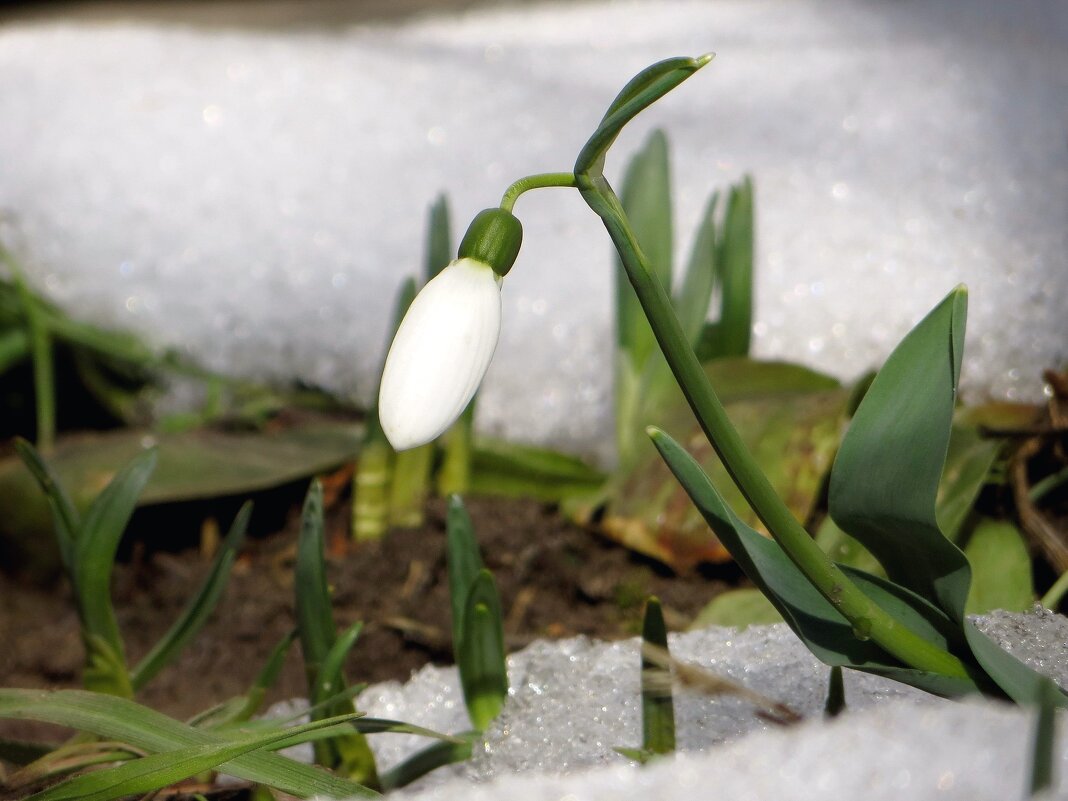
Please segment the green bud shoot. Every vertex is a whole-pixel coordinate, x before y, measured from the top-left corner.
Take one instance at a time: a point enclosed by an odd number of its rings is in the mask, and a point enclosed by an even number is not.
[[[517,258],[522,242],[522,227],[520,221],[513,214],[500,208],[491,208],[480,212],[471,223],[459,246],[458,257],[474,259],[490,266],[496,274],[502,277],[508,273]]]

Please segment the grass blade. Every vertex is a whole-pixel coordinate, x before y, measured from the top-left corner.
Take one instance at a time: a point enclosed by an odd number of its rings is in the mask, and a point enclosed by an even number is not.
[[[451,244],[450,221],[450,213],[447,197],[443,194],[439,194],[430,208],[426,243],[425,248],[426,259],[425,264],[425,283],[431,280],[453,259],[453,249]]]
[[[459,662],[461,649],[464,615],[468,596],[483,564],[470,517],[460,497],[454,494],[449,500],[446,520],[447,540],[447,563],[452,619],[454,658]]]
[[[327,581],[325,573],[324,543],[323,492],[319,479],[311,481],[302,509],[300,535],[298,541],[294,581],[296,589],[295,604],[298,631],[303,653],[306,674],[309,684],[309,694],[313,696],[316,678],[336,636]]]
[[[287,747],[303,741],[303,736],[350,720],[355,716],[350,714],[313,722],[287,729],[256,733],[225,742],[190,746],[173,751],[153,754],[130,761],[116,767],[74,777],[30,797],[27,801],[105,801],[152,792],[202,772],[212,769],[250,752],[275,747]]]
[[[721,309],[718,326],[717,355],[732,356],[745,356],[749,354],[752,326],[754,235],[754,211],[752,179],[747,175],[740,184],[731,188],[723,225],[722,235],[717,248],[717,269],[722,291]]]
[[[462,634],[458,658],[458,665],[463,692],[470,719],[477,731],[484,731],[501,710],[508,691],[501,607],[496,587],[491,573],[483,568],[477,575],[468,593],[463,616]]]
[[[667,632],[660,603],[656,597],[650,597],[646,605],[642,633],[641,690],[643,740],[642,750],[656,754],[666,754],[675,751],[675,723],[671,671],[660,662],[650,660],[646,653],[648,645],[667,653],[668,649]]]
[[[202,628],[215,608],[223,592],[247,529],[252,510],[252,502],[246,502],[240,509],[214,560],[209,574],[197,593],[186,606],[178,619],[161,639],[133,670],[130,677],[134,690],[140,689],[177,656],[181,650]]]
[[[317,680],[315,691],[310,702],[314,704],[321,703],[343,689],[345,685],[343,674],[344,661],[359,637],[363,627],[362,621],[357,621],[338,637],[332,645],[324,658]]]
[[[185,747],[222,744],[227,741],[217,734],[192,727],[127,699],[103,694],[76,690],[48,691],[0,689],[0,718],[29,719],[70,727],[104,738],[123,742],[150,753],[174,751]],[[376,793],[363,786],[275,754],[255,752],[234,758],[221,767],[226,773],[303,798],[319,795],[330,798],[373,797]]]
[[[51,511],[58,545],[64,566],[72,582],[74,581],[75,550],[74,542],[76,535],[81,527],[80,516],[56,474],[29,441],[17,437],[14,442],[17,453],[40,486],[46,497]]]
[[[141,494],[157,462],[157,452],[152,448],[140,454],[120,470],[92,504],[84,517],[76,538],[74,552],[75,588],[83,625],[88,634],[108,644],[121,662],[124,651],[111,600],[110,585],[116,551]]]

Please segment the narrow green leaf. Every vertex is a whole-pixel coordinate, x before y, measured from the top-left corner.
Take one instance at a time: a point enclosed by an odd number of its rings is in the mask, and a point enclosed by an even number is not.
[[[685,335],[692,345],[696,347],[706,321],[716,281],[716,212],[719,201],[719,192],[714,192],[709,199],[696,234],[682,285],[674,299],[676,312]]]
[[[1032,760],[1029,785],[1030,794],[1034,796],[1053,787],[1054,746],[1056,735],[1056,710],[1059,691],[1056,685],[1047,677],[1040,682],[1038,699],[1032,741]]]
[[[754,204],[752,179],[747,175],[740,184],[731,188],[720,240],[717,244],[717,273],[721,286],[721,309],[718,325],[717,355],[730,356],[745,356],[749,353],[752,325],[754,237]]]
[[[470,517],[460,497],[455,495],[449,498],[446,521],[447,541],[446,551],[452,620],[454,657],[459,662],[462,639],[463,622],[467,599],[483,564]]]
[[[638,748],[613,747],[613,750],[620,755],[641,765],[649,764],[657,755],[650,751]]]
[[[830,670],[827,695],[824,708],[824,715],[828,718],[837,717],[846,707],[842,667],[833,665]]]
[[[668,652],[667,632],[659,600],[651,596],[646,603],[642,634],[641,683],[642,718],[642,749],[656,754],[666,754],[675,751],[675,723],[671,672],[660,663],[647,658],[644,651],[646,645]]]
[[[122,764],[116,767],[74,777],[30,797],[27,801],[105,801],[152,792],[202,772],[212,769],[250,752],[293,745],[303,741],[303,735],[351,720],[356,715],[350,714],[305,724],[287,729],[256,733],[222,743],[195,745],[167,752],[148,755]]]
[[[467,597],[463,616],[462,635],[458,657],[460,679],[470,719],[477,731],[484,731],[501,710],[508,691],[501,607],[493,576],[488,570],[482,569],[475,578]]]
[[[92,504],[85,515],[75,541],[74,556],[74,584],[85,631],[109,644],[120,661],[124,661],[123,646],[111,601],[110,584],[117,548],[143,489],[156,465],[157,454],[154,448],[141,453],[120,470]]]
[[[813,587],[776,542],[762,536],[744,524],[724,503],[697,462],[664,432],[656,431],[653,437],[654,444],[717,536],[756,587],[761,590],[807,647],[825,664],[846,666],[894,679],[940,695],[955,696],[977,691],[974,682],[916,670],[903,666],[868,639],[866,631],[855,631],[845,618]],[[919,630],[913,631],[938,647],[946,645],[940,628],[924,618],[933,607],[929,605],[912,607],[905,599],[915,601],[916,597],[898,588],[900,595],[890,592],[874,578],[853,572],[850,577],[864,579],[861,589],[880,605],[893,604],[897,612],[907,614]]]
[[[363,627],[362,621],[357,621],[341,634],[331,646],[323,661],[312,697],[312,703],[320,703],[328,699],[331,695],[343,690],[345,683],[343,676],[344,661],[359,637]]]
[[[576,175],[600,173],[606,153],[623,127],[640,112],[680,84],[696,71],[711,61],[712,54],[695,58],[675,58],[664,60],[647,68],[634,77],[621,91],[609,107],[598,127],[582,149],[573,168]]]
[[[447,741],[437,742],[416,752],[388,771],[382,774],[381,781],[383,791],[388,792],[405,786],[442,766],[465,761],[471,757],[475,732],[462,735],[459,742]]]
[[[247,502],[242,505],[216,555],[209,573],[196,595],[191,598],[178,619],[161,639],[131,672],[131,682],[135,690],[140,689],[177,656],[189,641],[198,633],[209,618],[221,597],[247,530],[253,503]]]
[[[936,497],[947,449],[962,355],[966,309],[966,291],[957,288],[905,337],[887,360],[861,402],[841,444],[830,478],[829,512],[839,526],[866,547],[878,559],[892,580],[936,601],[956,622],[963,620],[971,573],[963,553],[943,536],[936,521]]]
[[[532,497],[547,501],[559,501],[579,495],[585,495],[595,491],[603,485],[605,475],[578,458],[549,449],[478,436],[474,443],[470,492],[478,494],[491,494],[515,497]]]
[[[972,532],[964,550],[972,569],[973,577],[966,610],[968,614],[982,614],[997,609],[1018,612],[1026,611],[1034,604],[1035,594],[1032,578],[1031,559],[1023,535],[1012,522],[983,518]]]
[[[104,738],[124,742],[136,748],[152,753],[172,751],[187,747],[226,744],[226,739],[216,734],[189,726],[127,699],[104,694],[73,690],[51,691],[0,689],[0,718],[29,719],[69,727]],[[330,798],[346,798],[350,796],[374,797],[374,793],[363,786],[275,754],[255,752],[235,758],[219,768],[224,772],[252,782],[261,783],[302,798],[320,795]]]
[[[14,443],[16,451],[39,485],[47,498],[52,514],[53,524],[60,553],[65,568],[73,583],[75,559],[74,543],[76,535],[81,527],[80,516],[58,477],[33,446],[24,439],[16,438]]]
[[[319,671],[336,637],[328,585],[325,573],[323,500],[322,485],[316,478],[310,484],[302,510],[300,534],[298,539],[294,583],[296,589],[295,606],[298,629],[309,687],[309,694],[313,694]]]
[[[89,632],[83,629],[82,638],[86,653],[86,659],[82,679],[85,689],[129,698],[133,697],[133,689],[127,670],[124,655],[103,637]]]
[[[425,267],[425,281],[429,282],[453,259],[453,250],[451,242],[449,207],[447,197],[443,194],[439,194],[430,208],[425,249],[426,258]]]

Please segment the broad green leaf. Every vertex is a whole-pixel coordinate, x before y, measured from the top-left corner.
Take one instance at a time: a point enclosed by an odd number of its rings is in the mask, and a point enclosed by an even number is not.
[[[936,502],[936,519],[940,530],[953,542],[958,542],[961,529],[977,498],[1003,446],[1002,440],[982,436],[977,428],[955,425],[951,429],[945,466],[940,480]]]
[[[143,489],[156,465],[157,455],[153,449],[143,452],[122,468],[92,504],[84,516],[74,544],[74,582],[82,624],[87,632],[106,641],[120,658],[124,651],[111,600],[110,585],[117,548]]]
[[[350,714],[305,724],[287,729],[262,732],[233,738],[227,742],[187,746],[177,750],[153,754],[123,763],[119,766],[74,777],[30,797],[27,801],[110,801],[132,795],[150,793],[199,773],[215,768],[245,754],[263,749],[286,747],[305,741],[304,735],[351,720],[356,715]]]
[[[467,600],[475,581],[483,567],[483,563],[470,517],[460,497],[455,495],[449,498],[446,520],[447,543],[446,556],[450,597],[454,657],[458,662],[463,636],[463,620]]]
[[[727,591],[718,595],[700,611],[690,626],[691,630],[712,626],[732,627],[743,630],[752,625],[763,625],[783,622],[783,617],[760,590],[747,588]]]
[[[1008,697],[1018,704],[1025,705],[1036,705],[1041,702],[1043,695],[1042,683],[1046,681],[1046,677],[1032,669],[996,644],[993,640],[979,630],[971,620],[964,619],[964,632],[973,654],[986,673]],[[1068,708],[1068,698],[1063,689],[1057,692],[1053,702],[1060,708]]]
[[[963,620],[970,581],[970,570],[964,554],[941,533],[936,520],[936,497],[947,450],[964,341],[966,293],[957,288],[906,336],[886,361],[861,402],[841,444],[830,478],[829,512],[837,524],[876,556],[892,580],[934,601],[957,621]]]
[[[798,519],[809,519],[817,503],[837,446],[849,392],[828,377],[791,365],[767,364],[741,359],[724,359],[706,364],[706,372],[722,395],[728,414],[753,457]],[[655,451],[644,444],[632,468],[614,476],[600,527],[610,537],[632,549],[658,559],[682,571],[701,561],[725,561],[729,555],[709,533],[706,523]],[[743,511],[742,521],[753,527],[762,526],[703,434],[684,399],[680,397],[663,405],[654,416],[666,427],[687,433],[683,441],[694,457],[698,459],[728,504]]]
[[[508,691],[501,607],[492,573],[483,568],[477,575],[468,592],[463,615],[462,634],[458,656],[458,668],[466,706],[472,723],[477,730],[484,731],[501,710]]]
[[[674,300],[677,315],[686,337],[692,345],[696,345],[708,315],[709,307],[716,282],[716,211],[719,201],[719,193],[715,192],[710,197],[698,228],[682,284]]]
[[[252,510],[252,502],[246,502],[240,509],[218,551],[208,575],[197,593],[189,602],[176,622],[131,673],[131,682],[135,690],[140,689],[179,654],[182,648],[196,635],[207,621],[219,601],[228,580],[230,572],[246,533]]]
[[[675,722],[670,670],[657,663],[646,658],[643,650],[641,666],[642,740],[642,749],[657,754],[666,754],[675,751]],[[668,647],[667,632],[659,600],[654,597],[647,600],[642,631],[642,647],[649,645],[667,653]]]
[[[327,471],[353,459],[359,450],[363,425],[353,423],[315,422],[276,432],[236,432],[201,430],[171,434],[125,429],[102,433],[70,435],[59,440],[47,459],[55,477],[66,488],[72,508],[85,510],[122,466],[144,451],[146,442],[156,444],[159,463],[137,503],[141,506],[197,499],[247,495]],[[0,507],[6,511],[0,522],[0,536],[9,536],[29,549],[41,547],[52,527],[48,504],[37,496],[33,475],[19,460],[12,457],[0,461]]]
[[[830,666],[839,665],[886,676],[940,695],[960,695],[978,690],[972,682],[906,668],[869,640],[866,632],[855,632],[850,624],[809,582],[776,542],[762,536],[742,522],[723,501],[697,462],[668,435],[656,430],[653,435],[654,444],[723,544],[756,587],[764,593],[798,636],[817,657]],[[865,579],[860,588],[883,608],[893,607],[904,624],[936,646],[945,647],[945,640],[940,633],[941,625],[936,625],[926,618],[933,608],[903,589],[892,591],[873,577],[861,576],[854,572],[853,579]]]
[[[35,720],[73,728],[104,738],[123,742],[150,753],[157,753],[195,746],[221,745],[228,741],[223,737],[182,723],[130,700],[104,694],[73,690],[52,691],[0,689],[0,718]],[[221,771],[252,782],[261,783],[302,798],[318,795],[330,798],[373,797],[374,793],[363,786],[275,754],[256,752],[235,758],[220,767]]]
[[[600,488],[605,478],[604,474],[577,458],[554,450],[478,436],[474,443],[470,490],[472,494],[489,494],[513,497],[524,497],[556,502],[591,493]]]
[[[815,540],[820,547],[831,559],[840,564],[852,566],[874,575],[886,575],[882,567],[872,554],[857,541],[841,530],[830,516],[826,516],[821,523],[815,535]]]
[[[982,614],[997,609],[1018,612],[1025,611],[1033,606],[1035,599],[1031,568],[1031,559],[1023,535],[1012,522],[983,518],[972,532],[965,548],[965,553],[972,568],[973,578],[966,611],[970,614]]]

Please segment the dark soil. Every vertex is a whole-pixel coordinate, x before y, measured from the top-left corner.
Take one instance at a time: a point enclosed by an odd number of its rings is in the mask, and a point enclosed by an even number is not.
[[[661,598],[669,627],[681,630],[714,595],[738,581],[738,569],[729,565],[682,577],[566,521],[551,506],[527,501],[472,499],[468,503],[487,566],[494,572],[502,598],[508,647],[514,650],[541,636],[558,638],[584,634],[607,639],[632,636],[639,630],[643,600],[652,593]],[[328,511],[328,577],[333,588],[335,616],[339,629],[361,619],[366,626],[346,665],[350,682],[403,681],[425,663],[451,664],[451,629],[445,557],[444,502],[432,501],[422,528],[392,531],[382,542],[351,546],[346,536],[349,504],[337,501]],[[282,531],[247,543],[212,620],[178,658],[143,690],[137,700],[182,719],[245,691],[275,645],[293,628],[293,563],[299,510],[294,506]],[[63,580],[44,588],[0,576],[0,687],[54,688],[79,686],[83,656],[70,591]],[[117,566],[112,592],[131,664],[144,655],[176,618],[209,569],[210,557],[196,547],[174,552],[133,547],[128,562]],[[294,646],[268,701],[302,695],[305,689],[298,646]],[[40,735],[48,730],[33,724],[0,720],[0,737]]]

